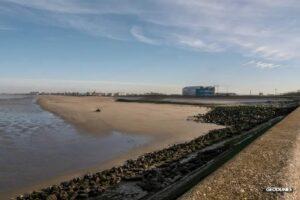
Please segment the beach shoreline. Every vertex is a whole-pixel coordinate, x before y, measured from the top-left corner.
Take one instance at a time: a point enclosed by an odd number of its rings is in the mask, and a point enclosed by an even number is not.
[[[12,191],[7,194],[1,195],[3,197],[14,196],[43,188],[50,185],[57,184],[63,181],[89,173],[93,173],[121,165],[128,159],[136,159],[137,157],[146,153],[156,151],[165,148],[174,144],[186,142],[206,133],[210,130],[223,127],[212,124],[201,124],[185,120],[190,116],[201,113],[208,112],[207,108],[195,106],[169,105],[143,104],[135,103],[137,104],[127,103],[115,102],[113,98],[101,97],[75,97],[53,96],[38,96],[37,103],[43,109],[60,117],[80,130],[84,134],[91,134],[97,137],[104,137],[113,130],[118,131],[124,134],[133,134],[145,136],[151,138],[149,143],[132,149],[114,158],[90,167],[86,169],[78,171],[71,171],[47,181],[15,191]],[[100,106],[102,110],[100,113],[94,111]]]
[[[210,164],[211,159],[217,159],[219,154],[222,158],[223,152],[227,152],[236,145],[235,144],[223,143],[224,139],[231,138],[236,142],[235,136],[241,139],[239,135],[243,133],[249,136],[247,130],[253,130],[255,134],[257,130],[255,127],[266,122],[270,126],[269,120],[276,120],[278,116],[280,119],[292,111],[295,107],[283,107],[279,108],[271,107],[251,107],[245,106],[243,107],[238,106],[234,107],[219,107],[215,108],[207,114],[195,116],[192,120],[198,123],[204,122],[209,123],[214,123],[233,127],[209,131],[209,133],[201,136],[191,141],[171,146],[170,147],[144,154],[136,159],[131,157],[121,166],[115,166],[109,169],[95,173],[86,173],[71,180],[52,187],[47,187],[39,192],[34,192],[20,199],[47,197],[61,197],[72,196],[72,198],[79,197],[93,197],[101,195],[114,199],[121,199],[129,196],[134,199],[138,199],[142,196],[149,196],[154,195],[167,186],[173,187],[172,183],[176,182],[190,175],[194,174],[194,170],[198,168]]]

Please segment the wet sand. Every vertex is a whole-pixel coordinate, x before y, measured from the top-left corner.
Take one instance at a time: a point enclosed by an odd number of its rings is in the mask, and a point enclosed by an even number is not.
[[[58,115],[69,122],[91,134],[103,135],[111,133],[111,131],[116,131],[127,134],[133,134],[144,135],[152,138],[153,141],[151,145],[155,145],[156,148],[151,149],[159,149],[172,144],[188,141],[205,133],[212,129],[220,127],[216,125],[196,123],[186,120],[188,116],[206,112],[209,110],[204,107],[175,105],[168,105],[132,103],[115,102],[113,98],[101,97],[78,97],[56,96],[40,96],[38,102],[42,108]],[[102,112],[95,112],[96,108],[100,108]]]
[[[225,164],[185,194],[179,200],[214,199],[274,199],[299,199],[300,179],[299,169],[300,167],[299,157],[300,153],[300,126],[299,122],[300,118],[300,108],[298,108],[279,123],[269,130],[263,135],[243,150],[231,160]],[[263,188],[272,187],[292,187],[295,191],[291,193],[285,193],[283,197],[278,193],[271,193],[263,192]]]

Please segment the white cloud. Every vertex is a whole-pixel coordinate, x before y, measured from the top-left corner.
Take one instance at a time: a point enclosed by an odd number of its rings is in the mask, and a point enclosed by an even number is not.
[[[258,61],[252,60],[248,62],[243,65],[250,66],[252,66],[263,69],[271,69],[281,67],[283,66],[277,64],[264,62],[260,61]]]
[[[151,44],[156,45],[154,44],[159,44],[159,42],[154,39],[148,38],[150,37],[145,36],[141,28],[136,26],[133,26],[130,31],[133,37],[139,41],[144,43]]]
[[[95,2],[91,2],[79,0],[1,0],[5,3],[12,3],[10,4],[21,6],[25,8],[29,8],[62,14],[91,14],[96,15],[103,14],[107,14],[130,13],[135,13],[139,11],[131,8],[130,4],[125,5],[121,3],[117,0],[103,0],[99,3]],[[124,2],[126,1],[128,0],[124,0]]]
[[[95,13],[94,9],[90,8],[84,7],[78,2],[80,1],[74,1],[72,4],[72,1],[62,0],[13,0],[3,0],[4,2],[8,2],[12,3],[29,8],[39,9],[42,10],[56,12],[61,13],[65,13],[80,14],[78,13],[85,14],[83,13],[88,14]]]
[[[263,57],[270,60],[274,59],[283,60],[287,60],[295,56],[293,52],[289,52],[282,50],[270,47],[271,46],[259,46],[253,50],[254,53],[259,54]]]
[[[222,46],[221,48],[217,43],[207,43],[202,40],[198,38],[196,38],[189,36],[176,35],[174,39],[173,37],[174,42],[185,47],[188,47],[197,50],[208,52],[219,52],[223,50]]]
[[[300,2],[296,0],[247,0],[243,1],[235,0],[226,0],[222,1],[214,0],[209,1],[187,0],[147,0],[139,1],[125,0],[121,1],[113,0],[92,1],[74,0],[1,0],[0,7],[14,10],[17,6],[16,16],[28,14],[32,10],[39,23],[47,23],[67,28],[71,28],[89,33],[89,34],[117,39],[129,40],[133,37],[138,41],[153,45],[168,45],[208,52],[229,51],[237,52],[253,59],[263,59],[270,63],[291,60],[300,60],[300,23],[299,19]],[[34,20],[31,15],[27,20]],[[48,13],[42,14],[36,10]],[[26,19],[26,15],[21,17]]]

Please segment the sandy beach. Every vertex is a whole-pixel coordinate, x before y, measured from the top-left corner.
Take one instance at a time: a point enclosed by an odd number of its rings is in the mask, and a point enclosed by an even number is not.
[[[142,154],[162,149],[171,145],[188,141],[207,133],[210,130],[223,127],[215,124],[199,123],[191,121],[187,121],[187,117],[202,113],[206,113],[209,109],[205,107],[183,105],[163,104],[141,103],[133,103],[115,102],[113,98],[105,97],[81,97],[59,96],[40,96],[37,101],[42,108],[59,116],[79,129],[85,134],[92,134],[100,137],[105,136],[113,131],[117,131],[126,134],[144,136],[149,138],[149,142],[146,144],[133,149],[128,152],[124,152],[122,155],[108,161],[79,172],[71,172],[61,177],[56,177],[48,182],[52,184],[75,177],[88,172],[95,172],[123,164],[127,159],[135,159]],[[44,183],[34,188],[40,188],[48,184]],[[101,112],[95,112],[96,108],[101,108]]]
[[[89,172],[96,172],[116,166],[122,165],[127,159],[134,159],[143,154],[149,152],[162,149],[176,143],[180,143],[191,140],[204,134],[213,129],[222,127],[212,124],[198,123],[186,120],[188,116],[204,113],[208,111],[206,107],[165,104],[167,105],[142,103],[129,103],[115,102],[113,98],[103,97],[78,97],[56,96],[39,96],[37,102],[43,109],[55,114],[74,126],[84,135],[99,138],[106,137],[115,131],[125,134],[136,136],[142,136],[148,138],[148,143],[137,146],[131,150],[122,152],[111,159],[107,160],[96,165],[90,166],[83,170],[69,170],[62,174],[26,188],[21,188],[18,190],[14,190],[7,193],[0,194],[1,198],[9,197],[39,189],[79,176]],[[100,108],[102,112],[95,112],[96,108]]]
[[[200,113],[204,113],[208,111],[206,107],[174,105],[163,105],[147,103],[133,103],[115,102],[113,98],[101,97],[77,97],[55,96],[40,96],[38,102],[42,108],[56,114],[77,127],[83,130],[88,134],[92,134],[103,135],[111,133],[111,131],[118,131],[125,134],[133,134],[144,135],[153,139],[151,150],[162,148],[171,144],[185,142],[206,133],[210,130],[220,127],[216,125],[191,122],[186,120],[188,116],[192,116]],[[102,112],[95,112],[96,108],[100,108]]]

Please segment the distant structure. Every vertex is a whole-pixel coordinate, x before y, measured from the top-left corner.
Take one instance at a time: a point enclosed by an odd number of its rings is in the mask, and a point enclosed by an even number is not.
[[[216,92],[215,96],[227,97],[228,96],[237,96],[237,94],[235,93],[231,93],[225,92],[227,93],[221,92],[217,93]]]
[[[206,87],[204,86],[187,86],[189,87],[184,87],[182,91],[182,95],[185,96],[214,96],[215,94],[215,87],[211,86]]]

